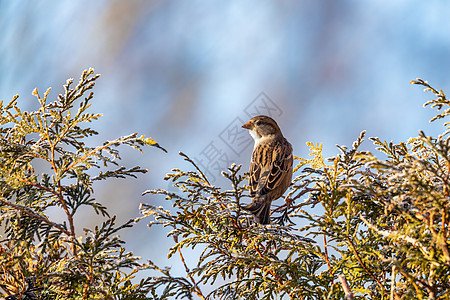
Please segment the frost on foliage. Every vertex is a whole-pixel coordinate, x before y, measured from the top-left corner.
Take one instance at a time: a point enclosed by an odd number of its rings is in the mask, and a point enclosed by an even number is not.
[[[450,275],[449,236],[448,232],[450,148],[447,135],[449,125],[445,122],[446,131],[436,139],[420,132],[418,136],[397,144],[371,137],[377,151],[386,159],[380,159],[370,152],[361,150],[365,135],[364,130],[351,147],[337,146],[339,153],[325,161],[322,154],[322,143],[308,143],[311,159],[295,157],[299,162],[295,169],[295,177],[284,201],[272,204],[271,225],[263,226],[255,225],[249,215],[240,206],[249,201],[246,180],[247,174],[242,173],[239,166],[233,166],[222,174],[230,180],[232,189],[226,190],[210,185],[205,175],[187,155],[181,154],[192,166],[192,172],[175,169],[164,179],[171,181],[178,191],[172,192],[161,189],[147,191],[146,194],[163,195],[171,208],[157,208],[149,204],[142,205],[142,213],[152,218],[151,225],[162,225],[170,228],[168,235],[175,241],[167,254],[180,257],[186,270],[186,281],[170,285],[172,275],[166,270],[157,278],[163,291],[180,297],[187,294],[212,299],[422,299],[448,299],[450,295]],[[425,82],[418,80],[412,83],[421,84],[438,97],[425,104],[445,111],[431,120],[447,117],[449,104],[443,92],[434,89]],[[190,266],[182,254],[192,248],[200,249],[201,254],[195,258],[196,264]],[[209,290],[213,289],[208,295],[203,292],[205,285]]]
[[[87,147],[86,139],[99,133],[88,126],[102,115],[89,112],[93,95],[92,90],[99,75],[95,75],[92,68],[83,72],[79,82],[74,87],[72,78],[66,81],[63,92],[54,101],[50,100],[50,88],[42,96],[36,88],[32,93],[37,99],[39,107],[36,111],[21,111],[17,95],[7,105],[0,101],[0,225],[6,230],[0,238],[0,297],[12,299],[121,299],[131,296],[135,299],[145,299],[153,291],[149,284],[149,279],[131,283],[137,271],[149,267],[139,262],[140,258],[133,255],[124,248],[124,243],[117,234],[120,230],[131,227],[134,222],[129,221],[122,225],[117,225],[115,216],[110,216],[106,207],[94,199],[93,181],[134,177],[148,171],[137,166],[130,168],[119,166],[120,156],[117,146],[126,145],[139,150],[148,145],[163,149],[153,139],[133,134],[106,142],[96,147]],[[101,217],[100,224],[93,229],[83,228],[83,224],[76,221],[81,207],[88,207]],[[50,217],[49,210],[64,215],[64,221],[55,221]],[[35,170],[39,169],[49,171],[40,174]]]

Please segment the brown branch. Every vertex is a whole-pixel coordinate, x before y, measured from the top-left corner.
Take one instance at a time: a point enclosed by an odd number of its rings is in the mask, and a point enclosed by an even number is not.
[[[315,191],[319,191],[319,189],[313,188],[306,188],[304,189],[297,195],[290,200],[294,201],[299,198],[305,194],[309,192]]]
[[[345,276],[343,275],[339,275],[338,277],[341,283],[343,289],[345,293],[347,300],[353,300],[353,294],[347,281]]]
[[[269,269],[266,271],[269,273],[276,279],[279,286],[282,287],[284,283],[284,280],[277,275],[273,270]],[[253,243],[253,247],[254,249],[258,254],[261,259],[264,259],[264,257],[260,251],[258,247],[256,247]],[[289,297],[292,299],[294,299],[290,293],[288,293]]]
[[[67,216],[70,228],[70,232],[71,232],[70,236],[75,239],[75,230],[73,217],[73,213],[70,212],[67,204],[62,193],[62,189],[60,180],[57,182],[58,190],[56,193],[57,196],[61,205]],[[50,140],[50,138],[48,138],[48,140],[51,146],[51,159],[50,164],[51,164],[55,174],[55,178],[58,178],[58,168],[56,167],[55,160],[55,148],[56,144],[52,144]],[[74,257],[77,257],[77,249],[74,243],[72,243],[71,248]],[[63,173],[66,171],[65,169]]]
[[[391,287],[390,296],[390,300],[395,300],[396,298],[395,287],[396,289],[396,283],[395,279],[396,275],[396,268],[395,264],[392,265],[391,278]]]
[[[351,249],[355,255],[358,261],[361,266],[372,279],[375,280],[375,281],[381,290],[385,290],[383,286],[377,277],[369,270],[360,257],[353,243],[349,237],[346,237],[346,239]]]
[[[423,294],[423,288],[427,289],[429,292],[431,289],[431,288],[427,283],[422,280],[418,278],[415,278],[401,267],[397,265],[396,268],[396,270],[398,270],[400,274],[407,278],[413,285],[417,293],[417,295]],[[418,283],[419,283],[420,287],[416,284]]]
[[[64,169],[62,172],[64,173],[72,168],[76,165],[83,161],[95,153],[100,151],[106,148],[120,142],[117,140],[113,140],[115,141],[110,141],[110,142],[102,146],[99,146],[90,151],[77,160],[75,161]]]
[[[327,241],[325,233],[323,234],[324,248],[325,260],[329,269],[329,270],[331,274],[331,269],[332,269],[330,264],[329,259],[327,248]]]
[[[392,230],[388,231],[386,230],[381,230],[379,229],[368,221],[361,215],[360,214],[360,219],[371,229],[375,231],[377,234],[394,239],[394,237],[412,244],[414,246],[419,247],[419,249],[424,255],[429,256],[430,254],[426,247],[421,244],[418,240],[408,236],[400,234],[398,231]]]
[[[202,299],[206,299],[199,287],[195,281],[195,279],[191,276],[190,271],[190,270],[187,265],[183,255],[181,251],[180,247],[177,247],[177,250],[181,259],[182,262],[185,268],[187,275],[190,279],[193,284],[195,289],[195,293]],[[178,238],[175,234],[173,237],[175,243],[178,243]]]
[[[20,177],[14,174],[12,176],[16,179],[25,183],[33,186],[39,189],[43,190],[52,194],[56,196],[58,196],[58,194],[57,192],[53,190],[36,183],[34,183],[30,181],[25,178]]]
[[[291,198],[286,197],[285,200],[286,203],[274,209],[273,212],[277,212],[287,207],[289,208],[292,203],[297,199],[309,192],[316,191],[318,191],[318,189],[312,188],[305,188],[298,194],[295,197]],[[294,210],[301,207],[309,205],[313,205],[313,206],[320,202],[320,200],[315,200],[317,201],[309,201],[301,203],[291,207]]]
[[[31,211],[25,207],[12,203],[0,198],[0,202],[17,210],[32,217],[41,221],[49,225],[58,229],[64,233],[68,236],[72,236],[70,232],[63,227]]]

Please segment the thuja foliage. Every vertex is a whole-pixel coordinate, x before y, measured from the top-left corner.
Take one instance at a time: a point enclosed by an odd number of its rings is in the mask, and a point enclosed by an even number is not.
[[[371,137],[381,158],[367,151],[360,150],[365,134],[360,135],[351,147],[338,146],[339,154],[326,160],[322,156],[322,145],[309,143],[312,159],[299,159],[294,179],[284,203],[272,207],[272,224],[267,226],[255,225],[250,216],[240,209],[242,203],[249,201],[245,175],[240,166],[232,165],[223,175],[230,181],[232,188],[227,191],[211,184],[205,174],[187,155],[180,153],[193,167],[193,171],[172,170],[166,177],[179,191],[173,192],[161,189],[147,191],[148,194],[164,195],[173,208],[156,207],[145,203],[141,208],[144,215],[153,217],[150,226],[160,225],[171,228],[168,235],[174,239],[174,245],[169,250],[168,257],[179,256],[187,272],[186,278],[173,277],[168,269],[160,269],[161,275],[153,278],[152,287],[161,291],[160,299],[168,299],[167,295],[178,298],[243,299],[450,299],[449,213],[450,147],[450,122],[446,122],[444,133],[436,138],[421,132],[418,136],[397,144]],[[419,78],[411,83],[423,86],[437,98],[424,103],[440,111],[431,121],[447,118],[450,113],[450,102],[441,90],[437,91]],[[201,249],[196,264],[190,266],[184,258],[187,248]],[[213,285],[214,289],[208,294],[204,292],[205,287]]]
[[[170,228],[169,235],[175,243],[168,251],[168,257],[177,256],[186,272],[185,276],[175,276],[169,268],[162,268],[151,262],[143,263],[126,249],[118,234],[122,229],[132,227],[136,219],[119,225],[104,205],[94,200],[93,182],[101,180],[134,177],[147,171],[138,167],[127,169],[118,165],[119,155],[117,146],[126,145],[139,149],[147,145],[161,148],[154,140],[135,134],[110,141],[96,147],[86,146],[86,139],[98,133],[87,124],[99,118],[99,114],[88,113],[93,95],[91,91],[98,77],[91,68],[83,73],[77,86],[68,80],[61,95],[53,102],[47,100],[50,89],[42,96],[34,90],[40,108],[30,112],[20,110],[17,96],[7,104],[0,103],[0,223],[2,231],[0,238],[0,296],[9,299],[320,299],[450,299],[449,212],[450,144],[450,122],[444,123],[444,132],[436,138],[420,132],[418,136],[397,144],[371,137],[380,157],[360,149],[366,133],[362,132],[351,147],[338,146],[339,155],[323,160],[322,145],[309,143],[312,159],[297,158],[296,175],[284,202],[273,205],[271,226],[255,225],[251,216],[241,209],[241,204],[248,203],[247,174],[234,164],[223,175],[230,181],[231,189],[225,190],[210,183],[204,172],[185,154],[180,153],[192,167],[190,171],[175,169],[165,178],[173,183],[177,191],[153,190],[144,193],[165,196],[170,207],[156,207],[146,203],[140,207],[144,217],[151,217],[150,227],[160,225]],[[426,81],[416,80],[411,83],[421,85],[437,97],[424,104],[437,109],[438,113],[431,121],[447,118],[450,113],[450,102],[442,91],[434,89]],[[91,207],[104,221],[93,228],[85,230],[85,224],[77,224],[75,217],[83,206]],[[145,268],[156,271],[155,275],[139,281],[132,278]],[[53,221],[48,211],[58,209],[66,217],[64,222]],[[192,266],[192,253],[200,253]],[[201,252],[190,252],[192,247]],[[187,252],[191,260],[184,259]]]
[[[147,171],[139,167],[127,168],[118,166],[119,155],[118,146],[125,145],[141,150],[143,146],[149,145],[161,148],[154,140],[133,134],[110,141],[96,147],[88,147],[84,140],[98,133],[86,124],[96,120],[102,115],[88,112],[93,96],[92,88],[99,77],[90,69],[84,71],[78,84],[69,79],[64,86],[64,92],[53,101],[49,100],[50,88],[42,95],[35,89],[32,94],[37,98],[38,109],[30,112],[21,110],[17,95],[7,104],[0,102],[0,227],[3,232],[0,236],[0,297],[7,299],[144,299],[153,294],[148,281],[132,282],[133,276],[142,268],[149,267],[140,263],[138,258],[125,250],[124,243],[118,236],[118,231],[133,225],[134,221],[130,220],[124,224],[116,224],[116,216],[110,216],[106,207],[93,199],[93,182],[106,179],[135,177]],[[86,224],[77,224],[74,218],[83,206],[92,208],[104,221],[94,228],[85,229]],[[49,209],[58,210],[66,217],[63,222],[53,221],[49,215]]]

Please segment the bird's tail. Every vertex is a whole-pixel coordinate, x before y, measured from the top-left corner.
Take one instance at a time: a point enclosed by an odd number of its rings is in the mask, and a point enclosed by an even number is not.
[[[270,209],[271,203],[270,199],[265,199],[268,197],[257,197],[259,198],[254,198],[250,204],[242,207],[244,210],[248,211],[254,215],[255,222],[263,225],[271,223],[270,222]]]

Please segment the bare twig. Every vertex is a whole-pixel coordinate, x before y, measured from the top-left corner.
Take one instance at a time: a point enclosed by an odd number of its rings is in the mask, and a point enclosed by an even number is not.
[[[396,275],[396,268],[395,264],[392,265],[391,278],[391,287],[390,296],[390,300],[395,300],[394,296],[395,297],[396,296],[395,293],[396,283],[395,279]]]
[[[347,300],[353,300],[353,294],[347,281],[345,276],[343,275],[339,275],[338,277],[341,283],[343,289],[345,293]]]
[[[177,247],[178,252],[182,262],[185,268],[187,275],[190,279],[193,284],[195,289],[195,293],[202,299],[206,299],[202,293],[202,292],[199,287],[195,281],[195,280],[190,274],[190,270],[187,265],[183,255],[181,251],[180,247]],[[177,242],[178,244],[178,236],[174,235],[173,238],[176,244]]]
[[[324,248],[325,260],[327,264],[328,268],[331,274],[331,271],[332,269],[329,261],[328,251],[327,248],[328,247],[327,242],[326,236],[327,235],[323,234]]]
[[[315,191],[319,191],[319,189],[313,188],[306,188],[301,191],[301,192],[291,199],[291,201],[294,201],[299,198],[305,194],[309,192]]]
[[[294,201],[299,198],[305,194],[309,192],[316,191],[318,191],[318,189],[312,188],[305,188],[298,194],[295,197],[291,198],[286,197],[285,200],[286,203],[274,209],[273,212],[277,212],[282,210],[286,207],[291,208],[294,210],[301,207],[311,205],[313,206],[320,202],[320,200],[311,201],[307,201],[302,203],[300,203],[294,206],[291,206]]]

